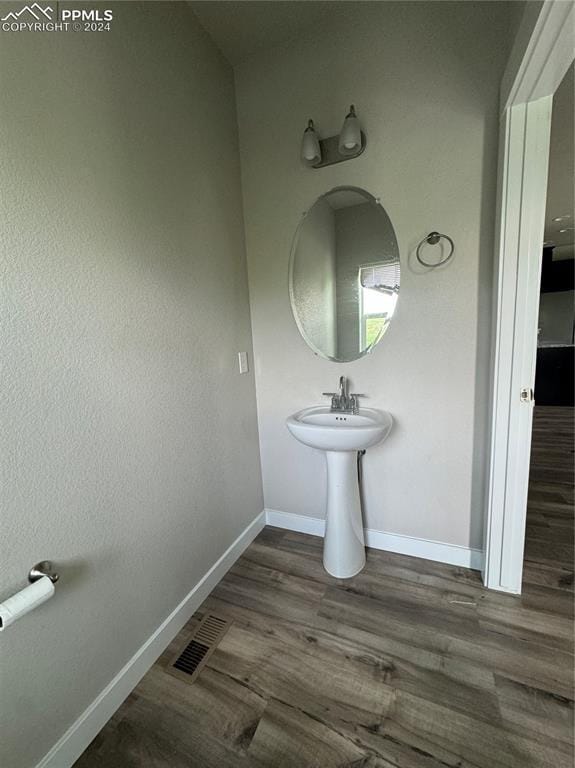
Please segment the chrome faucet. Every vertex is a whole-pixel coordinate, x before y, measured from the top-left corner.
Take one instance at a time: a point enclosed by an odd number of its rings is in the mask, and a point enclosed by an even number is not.
[[[345,377],[341,376],[339,380],[339,392],[324,392],[323,395],[331,397],[331,411],[357,414],[359,410],[359,405],[358,398],[365,396],[358,393],[347,393],[347,382]]]
[[[341,376],[339,380],[339,392],[340,402],[347,403],[346,384],[346,380],[344,376]]]

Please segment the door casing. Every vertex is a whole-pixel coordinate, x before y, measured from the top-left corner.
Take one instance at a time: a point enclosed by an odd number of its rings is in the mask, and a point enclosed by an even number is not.
[[[521,391],[534,389],[539,295],[547,184],[552,98],[575,55],[575,4],[569,0],[551,0],[543,3],[527,3],[501,86],[500,150],[499,154],[492,359],[491,426],[490,460],[486,494],[487,504],[483,581],[488,588],[517,594],[521,593],[533,408],[534,402],[521,400]]]

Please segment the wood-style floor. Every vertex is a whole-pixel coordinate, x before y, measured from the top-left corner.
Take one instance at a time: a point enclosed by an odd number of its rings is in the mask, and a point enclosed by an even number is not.
[[[527,535],[524,592],[521,598],[485,591],[476,572],[369,549],[366,569],[352,580],[339,581],[327,575],[321,565],[321,539],[271,528],[265,529],[209,597],[183,633],[195,626],[203,612],[212,611],[234,622],[193,686],[165,673],[164,668],[181,638],[170,646],[76,764],[76,768],[419,768],[573,768],[573,409],[545,408],[536,410]]]
[[[524,580],[541,583],[541,578],[550,578],[552,585],[557,579],[570,581],[571,588],[573,584],[574,542],[574,465],[575,461],[574,442],[574,409],[569,407],[545,407],[535,407],[533,427],[524,568]]]

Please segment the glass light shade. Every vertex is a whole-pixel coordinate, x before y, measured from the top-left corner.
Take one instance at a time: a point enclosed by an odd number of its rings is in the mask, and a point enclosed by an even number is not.
[[[357,153],[361,147],[361,127],[360,122],[356,115],[353,104],[349,112],[344,121],[339,137],[338,149],[340,154],[345,155],[349,155]]]
[[[313,164],[321,160],[321,152],[318,135],[315,131],[312,120],[310,120],[302,138],[301,151],[301,157],[304,162],[308,164]]]

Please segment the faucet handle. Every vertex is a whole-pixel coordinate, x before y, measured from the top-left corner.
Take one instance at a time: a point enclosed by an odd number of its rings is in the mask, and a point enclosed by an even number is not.
[[[361,393],[349,393],[349,399],[350,407],[353,413],[355,413],[359,410],[359,406],[358,397],[366,397],[366,395]]]
[[[323,395],[326,396],[331,397],[331,410],[338,410],[340,405],[340,397],[338,393],[329,392],[329,393],[324,392]]]

